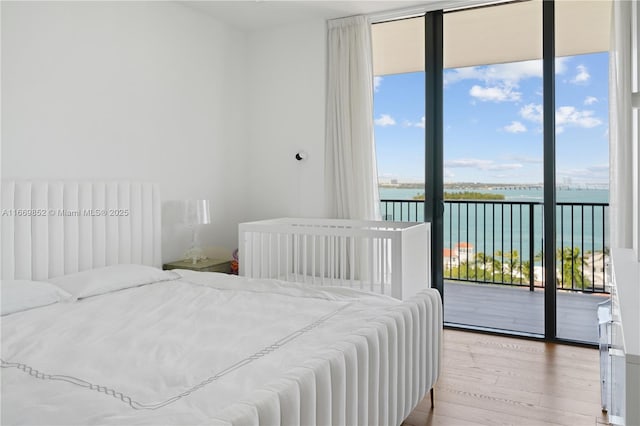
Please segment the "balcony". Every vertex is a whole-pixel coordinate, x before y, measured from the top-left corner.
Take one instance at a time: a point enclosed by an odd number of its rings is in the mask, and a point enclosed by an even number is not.
[[[542,334],[544,329],[544,291],[545,283],[543,241],[543,204],[539,202],[449,200],[444,202],[444,238],[443,267],[445,282],[445,322],[481,328],[499,329],[517,333]],[[558,336],[572,340],[591,342],[597,341],[597,304],[607,299],[606,266],[608,259],[608,203],[568,203],[557,203],[557,236],[556,271]],[[384,220],[403,221],[423,221],[424,200],[381,200],[381,213]]]

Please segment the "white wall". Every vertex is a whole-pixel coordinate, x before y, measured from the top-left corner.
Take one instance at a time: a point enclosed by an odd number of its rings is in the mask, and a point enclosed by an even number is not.
[[[252,220],[286,216],[305,217],[326,217],[324,187],[325,97],[326,89],[326,20],[316,19],[276,29],[257,32],[249,35],[250,99],[248,113],[249,123],[249,152],[246,163],[250,165],[249,213]],[[309,158],[301,163],[294,159],[296,152],[301,149],[307,152]]]
[[[163,199],[209,198],[212,202],[214,225],[203,230],[202,244],[237,248],[237,223],[243,220],[247,205],[245,197],[247,162],[241,160],[246,152],[248,120],[245,113],[246,97],[246,35],[206,15],[171,2],[8,2],[2,1],[2,178],[129,179],[159,182]],[[188,234],[176,228],[165,229],[164,260],[179,258],[188,243]]]
[[[283,216],[326,217],[324,168],[326,68],[326,21],[320,18],[255,33],[240,32],[189,6],[171,2],[2,2],[2,178],[135,179],[159,182],[163,199],[209,198],[213,201],[214,224],[203,231],[202,244],[237,248],[237,222]],[[177,259],[188,245],[188,233],[175,227],[164,230],[164,260]],[[302,163],[293,158],[300,149],[309,155]]]
[[[632,148],[633,161],[634,165],[633,170],[633,180],[634,184],[633,193],[633,218],[635,227],[633,234],[633,247],[635,251],[638,262],[640,262],[640,128],[640,109],[635,109],[633,115],[633,135],[636,142]],[[633,12],[632,19],[632,62],[633,66],[632,73],[632,82],[633,86],[632,90],[636,92],[640,91],[640,54],[638,50],[640,47],[640,8],[637,2],[633,2],[632,7]]]

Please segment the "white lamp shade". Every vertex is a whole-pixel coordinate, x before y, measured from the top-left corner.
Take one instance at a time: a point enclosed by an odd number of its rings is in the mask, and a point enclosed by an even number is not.
[[[189,225],[198,225],[209,224],[211,223],[210,210],[210,205],[209,200],[184,200],[184,212],[182,222]]]

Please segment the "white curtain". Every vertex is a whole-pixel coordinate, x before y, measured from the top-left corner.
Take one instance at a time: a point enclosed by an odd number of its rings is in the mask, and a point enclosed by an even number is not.
[[[332,216],[337,218],[367,220],[379,220],[380,216],[375,149],[373,131],[373,71],[370,27],[364,15],[328,21],[328,77],[325,162],[326,168],[328,202],[332,211]]]
[[[610,157],[610,225],[611,235],[610,246],[616,248],[633,248],[633,190],[635,186],[633,180],[633,137],[631,95],[632,87],[631,72],[632,68],[631,31],[631,2],[623,1],[614,1],[612,7],[611,42],[609,72],[610,117],[609,121]]]

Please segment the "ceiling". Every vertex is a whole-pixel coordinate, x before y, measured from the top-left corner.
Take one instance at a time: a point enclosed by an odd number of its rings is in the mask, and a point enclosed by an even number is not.
[[[363,0],[339,1],[299,1],[293,0],[285,1],[237,0],[235,1],[186,1],[182,3],[230,25],[245,31],[254,31],[266,29],[312,19],[330,19],[361,14],[369,14],[398,9],[402,9],[429,3],[431,1],[408,1],[402,0],[370,1]]]

